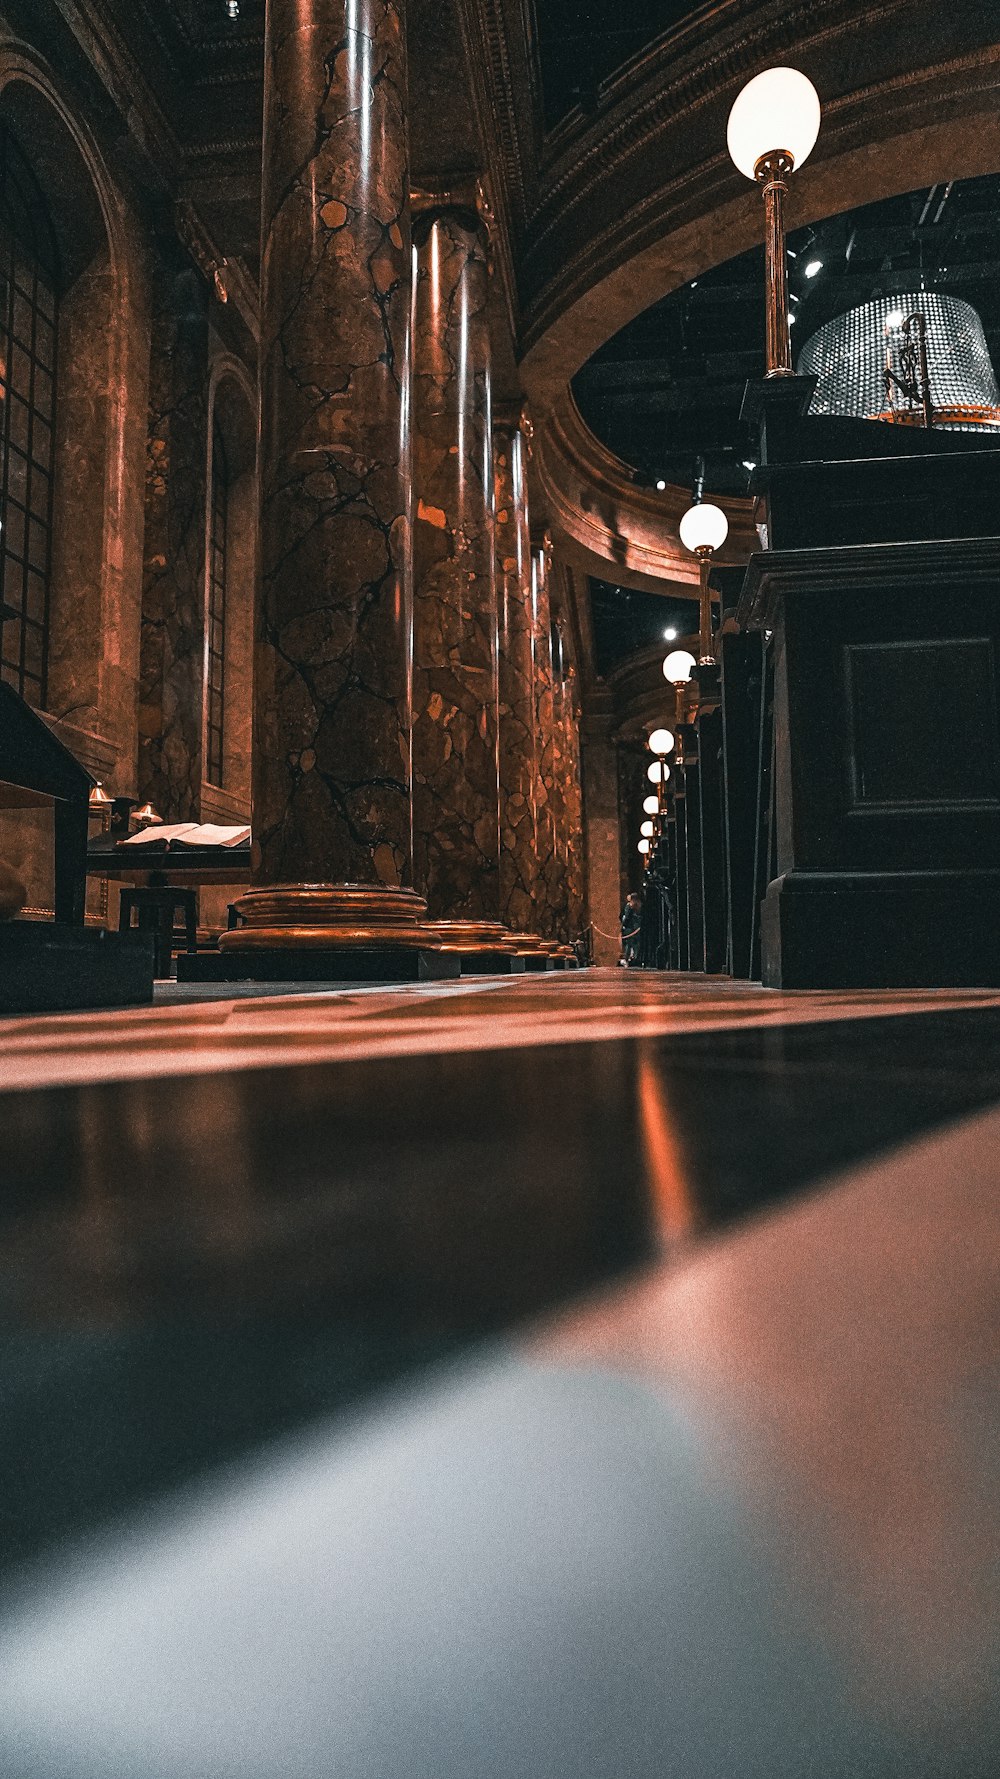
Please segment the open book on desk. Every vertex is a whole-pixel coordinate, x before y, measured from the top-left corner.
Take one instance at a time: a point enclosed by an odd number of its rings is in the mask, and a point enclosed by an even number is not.
[[[233,848],[249,842],[251,833],[250,825],[231,826],[207,823],[184,822],[175,824],[154,824],[120,842],[124,846],[182,848],[187,846]]]

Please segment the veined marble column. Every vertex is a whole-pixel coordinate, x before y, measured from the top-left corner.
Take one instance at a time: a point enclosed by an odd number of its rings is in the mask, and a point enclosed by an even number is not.
[[[452,207],[426,210],[415,226],[412,393],[414,521],[413,582],[414,638],[413,741],[414,876],[434,919],[498,920],[500,915],[497,612],[494,542],[486,237],[478,216],[470,209]]]
[[[569,935],[573,940],[582,933],[585,920],[585,885],[582,782],[581,775],[580,720],[576,671],[572,663],[567,661],[564,682],[563,715],[564,812],[566,835],[566,894]]]
[[[152,322],[148,432],[147,437],[143,577],[140,652],[138,790],[167,822],[199,818],[203,766],[205,603],[204,567],[207,457],[208,303],[204,284],[193,266],[177,271],[158,264],[154,279],[159,298]]]
[[[549,587],[549,547],[547,543],[532,550],[532,639],[535,729],[537,840],[539,865],[535,912],[535,928],[546,938],[562,937],[558,917],[559,886],[561,869],[557,856],[558,835],[555,817],[555,773],[556,751],[555,724],[555,691],[553,667],[551,610]]]
[[[406,404],[410,263],[408,199],[405,24],[402,0],[268,0],[265,53],[261,310],[262,621],[259,630],[255,688],[254,831],[256,879],[262,884],[357,882],[395,886],[409,881],[411,862]]]
[[[499,763],[500,789],[500,895],[502,920],[515,931],[532,932],[535,927],[535,904],[539,877],[536,738],[534,684],[531,559],[524,438],[517,425],[501,424],[494,428],[494,468],[499,629],[499,688],[500,700]]]
[[[566,664],[561,626],[553,614],[551,625],[551,647],[553,670],[553,724],[552,779],[550,802],[555,840],[552,857],[552,869],[549,890],[549,903],[554,912],[557,935],[565,941],[569,936],[569,911],[568,892],[570,840],[566,794],[567,772],[566,744],[567,732],[566,704],[567,700]]]

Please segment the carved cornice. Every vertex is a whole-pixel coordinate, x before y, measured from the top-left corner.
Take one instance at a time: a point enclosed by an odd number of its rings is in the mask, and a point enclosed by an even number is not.
[[[240,259],[228,259],[221,253],[193,203],[183,198],[175,203],[173,217],[178,239],[213,290],[216,298],[222,305],[232,301],[254,339],[259,339],[259,290]]]
[[[102,0],[54,0],[55,5],[78,42],[142,151],[154,165],[158,177],[169,183],[177,178],[182,164],[182,152],[179,140],[135,59],[121,39],[111,7]]]
[[[456,10],[468,78],[469,99],[485,168],[485,184],[494,211],[493,246],[496,280],[511,348],[506,378],[512,395],[516,384],[515,356],[520,346],[521,318],[517,261],[519,245],[537,188],[537,150],[540,133],[540,98],[534,78],[523,0],[456,0]]]
[[[568,391],[537,441],[532,468],[562,552],[586,572],[627,585],[696,597],[699,578],[698,564],[678,541],[678,522],[691,501],[689,490],[671,486],[661,492],[637,487],[627,466],[606,449],[587,428]],[[757,546],[750,501],[719,497],[731,526],[726,545],[718,558],[720,565],[742,565]]]
[[[480,139],[492,147],[491,166],[503,210],[514,235],[520,235],[535,197],[540,111],[539,95],[530,53],[523,0],[458,0],[457,10],[475,98],[480,102]]]
[[[741,81],[769,60],[791,59],[816,69],[824,95],[824,125],[818,149],[794,191],[797,198],[823,159],[915,127],[930,115],[987,110],[1000,83],[1000,48],[988,42],[955,55],[942,8],[928,0],[887,0],[866,18],[866,44],[879,43],[887,65],[860,87],[850,87],[857,68],[857,9],[852,0],[811,0],[751,7],[748,0],[731,0],[666,36],[609,84],[610,103],[597,119],[566,126],[543,177],[540,199],[525,240],[521,293],[527,301],[526,336],[530,342],[583,291],[675,226],[747,191],[725,152],[725,117]],[[919,28],[943,53],[920,68],[900,70],[898,64]]]

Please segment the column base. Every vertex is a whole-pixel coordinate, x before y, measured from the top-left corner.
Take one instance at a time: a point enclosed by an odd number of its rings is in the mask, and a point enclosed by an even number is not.
[[[258,951],[325,951],[330,953],[363,949],[438,949],[432,928],[423,924],[427,902],[412,890],[391,886],[345,883],[341,884],[292,884],[254,888],[236,900],[234,906],[242,924],[220,935],[219,952],[227,955]]]
[[[398,983],[458,979],[461,972],[458,954],[408,945],[331,947],[286,945],[177,955],[177,982],[195,983],[280,982],[311,982],[321,985],[329,983],[360,982]]]
[[[526,968],[526,957],[506,950],[483,950],[479,951],[464,951],[459,954],[462,975],[508,974],[512,975],[524,973]]]
[[[794,871],[771,882],[762,905],[761,934],[762,980],[765,986],[786,989],[974,988],[1000,986],[1000,871],[895,874],[850,874]]]

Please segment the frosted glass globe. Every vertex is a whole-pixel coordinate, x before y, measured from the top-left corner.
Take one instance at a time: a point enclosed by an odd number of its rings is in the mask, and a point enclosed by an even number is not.
[[[670,776],[670,767],[658,759],[651,762],[647,769],[647,780],[654,784],[666,783]]]
[[[650,838],[654,835],[654,825],[652,820],[645,820],[641,825],[640,832],[642,836]]]
[[[690,680],[691,674],[696,664],[695,657],[686,650],[677,650],[668,654],[663,663],[663,672],[666,679],[675,685],[685,683]]]
[[[643,837],[638,843],[637,850],[642,854],[648,854],[650,847],[650,839]]]
[[[786,153],[796,168],[802,166],[815,144],[820,129],[821,107],[816,90],[806,76],[791,67],[775,67],[759,74],[742,89],[731,109],[727,129],[728,150],[735,165],[748,179],[755,180],[755,167],[761,158],[777,150]]]
[[[728,521],[724,512],[714,504],[700,503],[690,507],[680,520],[679,535],[682,543],[692,553],[701,548],[715,550],[720,549],[728,534]]]
[[[659,802],[656,795],[648,795],[643,802],[643,810],[645,815],[650,816],[656,815],[659,811]]]
[[[653,731],[648,738],[648,746],[655,755],[667,755],[673,750],[675,743],[673,733],[664,727]]]

